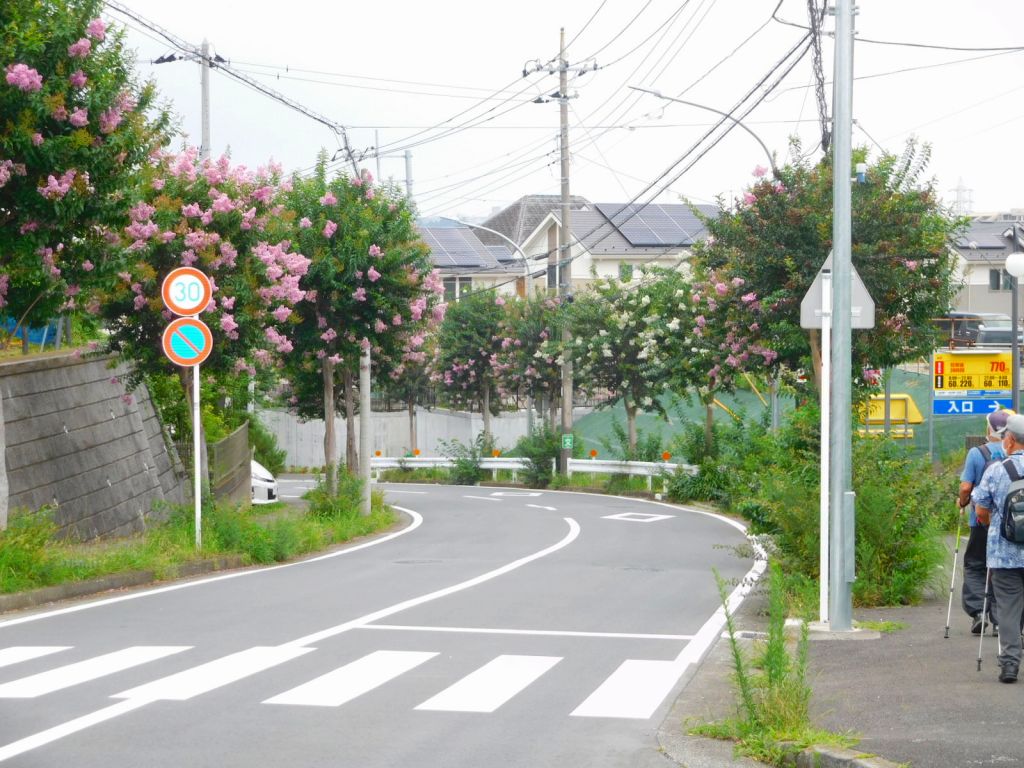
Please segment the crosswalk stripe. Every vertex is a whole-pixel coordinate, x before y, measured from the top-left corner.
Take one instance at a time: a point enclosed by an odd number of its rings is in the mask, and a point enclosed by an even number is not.
[[[134,646],[117,651],[56,668],[0,685],[0,698],[33,698],[95,679],[187,650],[192,646]]]
[[[48,655],[61,651],[70,649],[70,646],[15,646],[1,649],[0,650],[0,667],[3,667]]]
[[[642,660],[627,660],[570,714],[577,717],[591,717],[645,719],[650,718],[678,681],[688,664],[674,661]]]
[[[330,707],[336,707],[360,696],[437,656],[435,652],[376,651],[299,686],[269,699],[263,703]]]
[[[174,700],[183,701],[311,652],[313,648],[279,647],[253,647],[116,694],[112,698],[152,701],[163,700]]]
[[[415,708],[419,710],[488,713],[493,712],[552,668],[563,657],[512,655],[500,655],[435,696]]]

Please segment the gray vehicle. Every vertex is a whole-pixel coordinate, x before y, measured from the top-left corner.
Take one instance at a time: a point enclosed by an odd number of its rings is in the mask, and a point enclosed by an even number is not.
[[[935,319],[933,323],[940,329],[948,347],[953,350],[958,347],[987,346],[1007,348],[1012,344],[1012,321],[1008,315],[996,313],[958,312],[949,312],[945,317]],[[1024,343],[1024,337],[1019,329],[1017,338]]]

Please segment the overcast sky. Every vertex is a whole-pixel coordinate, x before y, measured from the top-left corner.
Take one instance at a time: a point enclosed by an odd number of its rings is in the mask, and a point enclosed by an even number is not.
[[[628,90],[634,84],[728,112],[802,37],[804,31],[769,20],[778,0],[522,0],[497,4],[466,0],[345,2],[234,0],[121,0],[131,11],[197,46],[204,37],[232,66],[347,128],[352,148],[360,153],[378,145],[388,151],[380,161],[382,176],[405,182],[404,148],[411,146],[414,197],[423,215],[482,216],[528,193],[559,193],[557,138],[559,104],[531,102],[557,91],[557,74],[521,75],[530,61],[547,62],[558,54],[559,26],[565,26],[571,64],[599,68],[572,80],[570,109],[571,191],[598,203],[631,201],[681,157],[718,118],[714,113]],[[1024,3],[1016,0],[861,0],[855,56],[855,143],[900,152],[911,134],[933,144],[930,172],[949,203],[960,178],[973,193],[974,212],[1024,207],[1018,137],[1024,124],[1024,52],[956,51],[868,43],[869,39],[969,48],[1021,45]],[[273,157],[291,170],[309,168],[321,147],[334,155],[340,140],[327,128],[215,72],[211,74],[212,147],[216,154],[229,150],[236,162],[256,166]],[[815,151],[821,136],[809,53],[743,122],[784,162],[790,137],[798,136],[805,152]],[[654,199],[660,202],[712,202],[717,195],[737,196],[766,155],[750,135],[736,129]],[[200,82],[198,65],[183,61],[153,66],[150,61],[175,49],[134,22],[128,22],[129,44],[137,50],[139,69],[172,104],[191,143],[200,139]],[[806,25],[807,2],[783,0],[778,18]],[[826,100],[831,104],[832,40],[825,37],[822,52]],[[684,167],[680,165],[640,200],[646,201]],[[361,164],[376,173],[377,160],[368,154]],[[108,11],[108,18],[125,24],[123,15]]]

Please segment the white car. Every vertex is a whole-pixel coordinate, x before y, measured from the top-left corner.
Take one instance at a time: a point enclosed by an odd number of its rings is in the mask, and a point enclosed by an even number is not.
[[[252,504],[268,504],[278,501],[278,483],[272,474],[264,467],[253,459],[251,465]]]

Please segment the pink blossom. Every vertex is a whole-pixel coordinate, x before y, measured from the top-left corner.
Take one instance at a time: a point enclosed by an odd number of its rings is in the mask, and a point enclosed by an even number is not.
[[[384,332],[388,328],[387,324],[383,322],[380,318],[376,318],[374,326],[375,330],[378,334]]]
[[[146,298],[143,294],[139,294],[134,297],[133,305],[135,310],[138,311],[142,310],[146,306],[147,302]]]
[[[155,207],[145,202],[141,202],[130,208],[129,213],[131,220],[135,222],[145,221],[151,218],[155,212]]]
[[[755,292],[751,292],[743,295],[740,299],[745,303],[750,303],[755,301],[757,297]]]
[[[63,105],[59,105],[54,108],[51,114],[54,119],[58,121],[63,121],[67,119],[68,115],[67,109]]]
[[[728,291],[728,287],[723,282],[718,282],[714,287],[716,292],[721,296],[725,296]]]
[[[500,296],[496,296],[495,301],[494,300],[495,305],[500,307],[505,305],[506,302],[505,302],[504,298],[499,295]]]
[[[37,92],[42,88],[43,82],[42,77],[37,70],[22,63],[8,65],[6,69],[6,82],[18,88],[24,92]]]
[[[220,319],[220,325],[221,329],[229,338],[234,340],[238,338],[237,330],[239,326],[232,314],[224,313]]]
[[[757,196],[749,192],[745,192],[743,195],[743,203],[748,206],[754,204],[757,200]]]
[[[72,86],[76,88],[81,88],[85,86],[87,82],[87,77],[81,69],[78,69],[69,76],[69,81]]]
[[[220,303],[223,308],[229,310],[233,309],[235,304],[236,298],[233,296],[225,296],[220,299]]]
[[[329,343],[336,339],[338,335],[334,328],[329,328],[320,335],[320,338],[325,342]]]
[[[40,146],[44,142],[44,138],[42,134],[37,132],[33,134],[32,142],[34,146]]]
[[[88,23],[86,30],[88,36],[97,41],[102,41],[105,39],[106,25],[104,21],[99,18],[95,18]]]
[[[361,349],[365,351],[371,349],[371,342],[365,337],[360,340],[359,344]]]
[[[907,268],[911,271],[916,271],[918,266],[919,262],[915,260],[906,260],[905,263]]]
[[[49,200],[63,199],[70,189],[77,175],[76,169],[70,169],[61,175],[59,179],[54,177],[52,174],[48,176],[46,185],[36,188],[40,195]]]
[[[786,187],[782,181],[776,181],[772,186],[773,191],[778,194],[786,191]]]
[[[99,125],[101,133],[105,134],[109,134],[116,130],[124,118],[121,111],[115,108],[111,108],[102,112],[99,118]]]
[[[323,237],[330,239],[337,230],[337,224],[329,219],[325,225],[323,231]]]
[[[745,284],[745,280],[740,277],[733,277],[731,281],[732,285],[736,287],[740,287]]]
[[[757,165],[752,172],[754,176],[759,178],[764,176],[768,171],[768,169],[760,165]]]
[[[395,314],[392,319],[392,326],[401,326],[403,321],[401,315]]]
[[[326,206],[334,205],[337,203],[337,199],[335,195],[331,191],[327,191],[320,199],[319,201],[321,205]]]
[[[366,289],[360,285],[352,294],[352,298],[356,300],[361,302],[366,301]]]
[[[72,58],[85,58],[90,53],[92,44],[91,40],[87,37],[83,37],[67,48],[67,55]]]
[[[229,213],[235,209],[235,205],[228,195],[220,195],[214,202],[211,207],[212,211],[222,213]]]
[[[311,220],[307,217],[303,217],[299,222],[299,227],[304,229],[306,228],[310,228],[312,224]]]
[[[156,178],[151,182],[153,189],[158,191],[163,190],[166,183],[164,179],[160,178]]]
[[[375,190],[371,187],[367,187],[365,194],[365,198],[368,200],[373,200],[375,197]]]
[[[83,271],[90,272],[94,270],[94,264],[88,259],[83,262],[81,266]]]
[[[372,257],[380,257],[382,252],[378,245],[372,244],[368,250],[368,255]]]
[[[199,217],[202,213],[202,209],[198,203],[193,202],[182,206],[181,209],[181,215],[186,218],[190,218]]]
[[[367,272],[367,277],[371,282],[375,282],[380,279],[381,275],[372,265]]]
[[[447,305],[443,303],[435,305],[432,311],[432,317],[435,322],[439,323],[443,321],[446,313]]]
[[[364,275],[363,271],[359,270],[355,270],[355,276],[357,280],[361,280],[362,279]]]
[[[23,235],[37,230],[39,226],[38,221],[32,220],[21,225],[19,232]]]
[[[699,315],[695,318],[695,322],[698,328],[703,328],[706,324],[706,320],[703,315]]]

